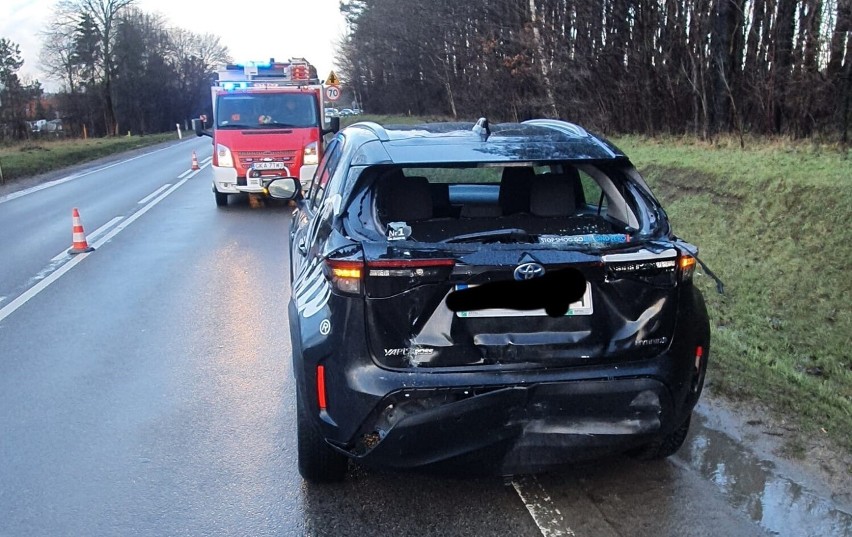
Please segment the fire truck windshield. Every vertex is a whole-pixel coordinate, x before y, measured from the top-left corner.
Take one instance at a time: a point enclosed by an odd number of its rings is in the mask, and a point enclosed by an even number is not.
[[[237,92],[219,95],[217,102],[216,126],[221,129],[261,129],[273,127],[289,127],[294,128],[317,127],[319,123],[316,101],[314,95],[303,93],[262,93]]]

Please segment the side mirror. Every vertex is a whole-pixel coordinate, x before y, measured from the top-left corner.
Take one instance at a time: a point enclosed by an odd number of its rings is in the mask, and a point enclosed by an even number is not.
[[[329,118],[329,122],[330,126],[328,129],[323,129],[322,132],[323,135],[331,133],[335,134],[340,131],[340,118],[335,116]]]
[[[292,200],[296,198],[297,194],[301,193],[301,186],[298,179],[294,177],[287,177],[274,179],[267,185],[267,190],[270,196],[275,199]]]
[[[204,124],[203,120],[199,118],[194,118],[196,119],[192,119],[192,126],[197,136],[201,137],[202,136],[208,136],[213,137],[210,133],[204,130]]]

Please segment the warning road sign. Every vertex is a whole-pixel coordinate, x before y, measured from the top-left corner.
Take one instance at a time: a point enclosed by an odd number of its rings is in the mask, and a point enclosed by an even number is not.
[[[324,92],[325,90],[325,96],[327,100],[331,101],[335,101],[339,99],[342,93],[338,86],[326,86]]]
[[[326,80],[326,84],[336,86],[340,84],[340,82],[333,70],[329,73],[329,74]]]

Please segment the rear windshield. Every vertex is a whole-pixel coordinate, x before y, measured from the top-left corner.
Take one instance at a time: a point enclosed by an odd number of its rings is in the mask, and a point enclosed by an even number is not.
[[[655,202],[644,194],[628,177],[623,166],[564,163],[541,166],[415,167],[365,169],[373,193],[372,204],[375,226],[391,240],[409,240],[423,242],[526,242],[542,244],[592,246],[623,243],[642,235],[654,234],[660,224],[657,215],[662,214]]]
[[[318,125],[318,117],[316,101],[313,95],[308,93],[245,93],[235,92],[218,96],[216,115],[217,127],[221,129],[260,129],[272,127],[282,128],[287,127],[310,127]]]

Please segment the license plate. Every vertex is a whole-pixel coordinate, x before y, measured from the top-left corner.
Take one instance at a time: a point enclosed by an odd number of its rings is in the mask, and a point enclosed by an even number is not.
[[[260,178],[251,178],[251,177],[247,179],[247,186],[252,187],[260,187],[261,185]]]
[[[464,318],[505,317],[547,316],[545,309],[533,310],[521,310],[498,308],[490,309],[456,312],[456,316]],[[586,289],[580,301],[570,304],[565,316],[569,316],[592,315],[593,309],[591,290],[591,284],[587,282]],[[472,287],[464,284],[455,285],[456,290]]]
[[[285,168],[285,162],[259,162],[252,165],[253,168],[259,170],[276,170]]]

